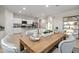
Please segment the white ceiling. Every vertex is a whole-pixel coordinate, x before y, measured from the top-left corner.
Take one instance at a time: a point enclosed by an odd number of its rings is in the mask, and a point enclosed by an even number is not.
[[[62,13],[68,11],[75,9],[78,9],[79,7],[78,5],[49,5],[49,7],[45,7],[45,5],[5,5],[3,6],[14,13],[25,15],[37,17],[37,16],[41,16],[45,15],[43,16],[47,15],[54,16],[56,14]],[[26,10],[22,10],[22,8],[24,8],[25,6]],[[19,13],[19,11],[22,11],[22,13]]]

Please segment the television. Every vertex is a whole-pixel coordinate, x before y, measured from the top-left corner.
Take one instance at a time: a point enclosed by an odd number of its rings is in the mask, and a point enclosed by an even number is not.
[[[27,24],[27,21],[22,21],[22,24]]]

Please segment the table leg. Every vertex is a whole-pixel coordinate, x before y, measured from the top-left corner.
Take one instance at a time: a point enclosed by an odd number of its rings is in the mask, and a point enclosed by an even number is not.
[[[20,41],[20,51],[23,51],[24,49],[24,47],[21,43]]]

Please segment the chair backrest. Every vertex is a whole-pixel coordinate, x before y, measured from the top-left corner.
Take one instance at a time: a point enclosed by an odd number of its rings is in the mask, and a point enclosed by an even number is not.
[[[4,31],[0,31],[0,46],[1,44],[1,39],[5,37],[6,36],[6,32]]]
[[[76,38],[73,36],[68,36],[70,37],[65,40],[61,42],[60,43],[58,47],[59,47],[59,51],[62,53],[72,53],[72,51],[76,41]]]
[[[13,35],[7,35],[2,39],[1,40],[1,46],[3,50],[3,52],[15,52],[15,48],[17,53],[18,52],[20,51],[19,48],[20,50],[19,46],[19,42],[16,40],[11,39],[11,36]]]

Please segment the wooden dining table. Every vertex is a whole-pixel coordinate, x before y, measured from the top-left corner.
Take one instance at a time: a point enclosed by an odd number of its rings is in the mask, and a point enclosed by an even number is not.
[[[43,53],[47,52],[53,48],[60,42],[64,39],[65,36],[64,33],[58,32],[60,33],[56,33],[46,37],[39,37],[41,38],[37,41],[32,41],[30,37],[25,35],[21,35],[20,38],[20,50],[23,50],[25,47],[27,51],[31,53]]]

